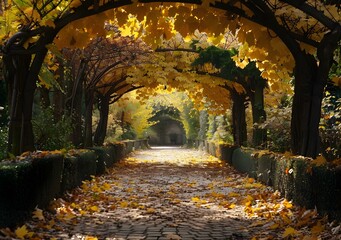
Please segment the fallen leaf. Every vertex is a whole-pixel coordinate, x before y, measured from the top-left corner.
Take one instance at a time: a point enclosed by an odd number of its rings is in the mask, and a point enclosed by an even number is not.
[[[236,205],[232,203],[232,205],[231,203],[228,207],[229,209],[233,209],[237,206]]]
[[[149,214],[155,213],[155,209],[153,208],[148,208],[147,211],[148,215]]]
[[[291,209],[293,206],[293,204],[285,199],[282,203],[287,209]]]
[[[20,227],[15,230],[15,233],[18,238],[22,239],[26,238],[25,237],[28,233],[28,231],[26,225],[24,225]]]
[[[37,207],[33,213],[33,218],[36,218],[42,221],[46,220],[45,219],[44,215],[43,214],[43,210],[42,210],[38,208]]]
[[[96,237],[91,236],[87,236],[86,235],[85,240],[98,240],[98,238]]]
[[[228,195],[228,197],[238,197],[241,195],[239,194],[234,192],[230,192]]]
[[[306,236],[301,240],[319,240],[319,238],[315,236]]]
[[[313,226],[311,230],[312,234],[317,235],[321,233],[324,229],[324,227],[321,223],[321,221],[317,221],[319,222],[314,226]]]
[[[265,221],[257,221],[248,226],[251,227],[255,227],[263,225],[267,222]]]
[[[292,236],[297,235],[298,231],[291,227],[289,227],[285,229],[285,231],[282,236],[284,238],[290,236]]]
[[[314,160],[313,159],[312,164],[314,164],[316,166],[321,166],[326,164],[327,162],[327,160],[321,155],[319,156]]]
[[[279,226],[279,224],[277,223],[273,223],[275,224],[272,224],[269,228],[273,230],[277,229]]]
[[[94,212],[98,212],[99,210],[100,209],[96,206],[92,206],[91,205],[90,210]]]

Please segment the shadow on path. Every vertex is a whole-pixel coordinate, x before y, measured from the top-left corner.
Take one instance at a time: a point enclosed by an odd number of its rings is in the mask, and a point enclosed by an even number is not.
[[[45,211],[41,214],[36,213],[34,218],[26,223],[28,231],[32,232],[32,239],[105,239],[109,240],[118,239],[147,239],[151,240],[174,239],[196,239],[200,240],[221,239],[273,239],[283,239],[289,226],[295,230],[287,235],[293,239],[311,235],[311,229],[316,225],[318,218],[313,211],[308,212],[293,205],[268,188],[243,175],[237,173],[223,162],[200,151],[168,146],[160,146],[144,151],[137,151],[118,164],[105,175],[96,177],[89,181],[85,181],[83,185],[52,203],[50,211]],[[317,235],[324,239],[332,239],[327,229],[323,233],[322,229]],[[299,220],[306,221],[297,228]],[[302,215],[309,215],[309,219]]]

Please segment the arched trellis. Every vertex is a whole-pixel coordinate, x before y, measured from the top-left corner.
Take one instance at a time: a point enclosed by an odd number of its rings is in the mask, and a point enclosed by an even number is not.
[[[279,22],[273,12],[269,1],[259,0],[198,1],[197,1],[191,0],[187,1],[166,1],[200,5],[206,2],[212,7],[227,11],[228,14],[238,15],[273,31],[282,41],[290,51],[295,60],[295,93],[293,105],[292,124],[292,153],[313,157],[319,153],[319,136],[318,129],[324,88],[327,82],[328,73],[332,63],[333,52],[341,38],[341,26],[339,22],[330,18],[314,7],[308,1],[282,0],[277,1],[289,5],[314,18],[325,27],[326,32],[320,42],[300,34],[287,28],[283,22]],[[33,149],[33,135],[31,121],[32,115],[33,95],[36,87],[35,82],[47,51],[46,45],[52,42],[60,30],[68,24],[76,20],[112,9],[136,3],[132,1],[94,1],[84,0],[72,11],[66,12],[53,22],[55,27],[44,26],[31,30],[24,27],[10,38],[2,49],[5,68],[5,77],[10,89],[9,97],[10,101],[9,152],[16,154],[24,151]],[[300,49],[300,42],[317,48],[317,58]],[[22,46],[26,41],[35,36],[39,36],[39,40],[27,49]],[[150,3],[159,1],[142,0],[137,3]],[[253,14],[247,13],[246,8]]]

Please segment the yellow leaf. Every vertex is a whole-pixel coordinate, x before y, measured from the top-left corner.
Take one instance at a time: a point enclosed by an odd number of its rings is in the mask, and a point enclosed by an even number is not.
[[[238,197],[241,195],[239,194],[234,192],[230,192],[228,195],[228,197]]]
[[[292,203],[287,201],[288,200],[284,200],[283,203],[284,206],[289,209],[293,207]]]
[[[255,179],[253,178],[249,178],[248,177],[247,182],[251,184],[255,182]]]
[[[23,226],[16,229],[15,232],[16,236],[21,239],[25,239],[24,238],[28,233],[28,231],[26,225],[23,225]]]
[[[250,225],[248,226],[251,227],[255,227],[263,225],[267,222],[265,221],[257,221],[255,222],[254,222]]]
[[[129,204],[127,204],[129,203],[124,201],[120,203],[120,205],[123,209],[124,208],[128,207]]]
[[[92,206],[91,205],[90,210],[94,212],[98,212],[99,210],[100,209],[96,206]]]
[[[285,231],[282,236],[284,238],[290,236],[292,236],[297,235],[298,231],[291,227],[289,227],[285,229]]]
[[[235,204],[231,204],[227,207],[230,209],[232,209],[236,207],[236,205]]]
[[[96,237],[91,236],[87,236],[86,235],[85,240],[98,240],[98,238]]]
[[[283,221],[287,224],[291,224],[291,222],[292,222],[290,218],[283,214],[284,215],[281,215]]]
[[[33,213],[33,218],[36,218],[42,221],[46,220],[45,219],[43,213],[44,212],[40,209],[38,208],[37,207]]]
[[[269,227],[271,230],[274,230],[278,228],[279,226],[279,224],[277,223],[275,223]]]
[[[106,183],[105,182],[102,186],[103,191],[104,190],[108,190],[112,188],[111,187],[110,184]]]
[[[149,214],[155,213],[155,209],[153,208],[148,208],[147,211],[148,215]]]

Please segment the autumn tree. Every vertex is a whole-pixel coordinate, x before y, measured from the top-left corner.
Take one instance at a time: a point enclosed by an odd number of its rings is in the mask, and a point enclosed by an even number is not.
[[[232,58],[237,52],[235,49],[225,50],[212,46],[200,52],[198,58],[193,63],[194,66],[200,66],[199,70],[207,71],[208,70],[214,68],[218,71],[210,70],[212,75],[217,74],[226,79],[237,82],[242,85],[245,91],[241,93],[236,91],[235,89],[228,86],[224,86],[230,91],[230,95],[232,98],[233,103],[232,110],[232,123],[233,133],[236,145],[243,145],[247,142],[246,117],[245,112],[248,100],[251,102],[252,111],[254,124],[259,124],[267,118],[264,109],[264,98],[263,91],[266,85],[266,81],[260,76],[260,72],[252,62],[248,64],[242,69],[236,66]],[[253,145],[258,146],[265,143],[266,139],[266,133],[263,129],[254,128],[253,135]]]
[[[331,5],[333,1],[322,2],[317,0],[300,1],[290,0],[271,0],[203,1],[184,2],[198,5],[166,3],[161,4],[148,1],[136,3],[124,0],[120,1],[104,1],[80,0],[66,1],[49,0],[45,2],[37,1],[2,1],[2,23],[0,33],[4,58],[6,80],[9,86],[10,104],[10,151],[16,153],[33,149],[33,137],[31,124],[33,95],[37,78],[49,46],[64,27],[73,23],[73,30],[59,35],[66,45],[81,47],[94,35],[105,34],[102,29],[104,22],[112,16],[115,16],[119,25],[127,24],[125,28],[127,32],[143,37],[147,43],[155,47],[162,41],[159,36],[168,39],[174,34],[173,28],[177,30],[184,36],[198,28],[201,32],[213,33],[219,39],[227,26],[234,32],[238,29],[238,37],[241,42],[248,42],[250,49],[265,49],[268,62],[290,72],[295,68],[295,93],[292,118],[292,148],[294,153],[314,157],[319,153],[319,140],[318,129],[323,93],[332,61],[332,57],[341,35],[340,16],[336,7]],[[258,65],[268,74],[267,79],[271,79],[274,74],[265,67],[265,59],[254,52],[249,52],[244,59],[262,59],[262,66]],[[109,14],[107,10],[117,8],[114,14]],[[129,14],[136,15],[136,18],[128,17]],[[152,32],[152,35],[144,35],[145,32]],[[147,31],[141,30],[142,24]]]
[[[291,54],[287,59],[293,58],[295,63],[294,73],[295,81],[295,93],[293,102],[293,106],[291,126],[291,136],[292,142],[291,146],[293,153],[312,157],[316,157],[320,150],[320,141],[318,129],[321,112],[321,105],[324,89],[327,83],[328,75],[332,62],[334,51],[341,37],[341,26],[339,22],[339,15],[335,6],[331,6],[327,3],[318,1],[300,1],[285,0],[281,1],[239,1],[235,4],[221,3],[216,4],[232,13],[237,14],[244,19],[241,24],[250,26],[241,32],[245,40],[258,47],[266,47],[269,53],[268,59],[281,62],[283,65],[291,61],[281,59],[283,52],[289,50]],[[255,23],[265,27],[260,31],[255,31]],[[274,46],[265,46],[270,44]],[[249,33],[247,29],[251,30]],[[249,25],[250,22],[254,23]]]

